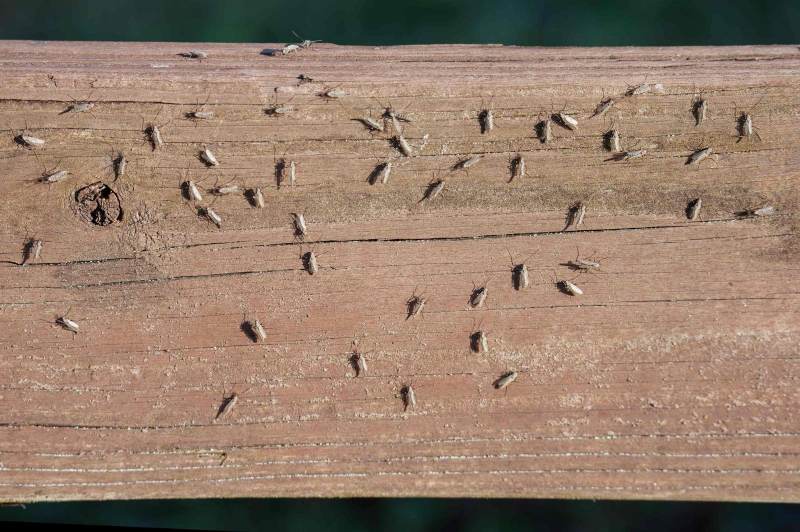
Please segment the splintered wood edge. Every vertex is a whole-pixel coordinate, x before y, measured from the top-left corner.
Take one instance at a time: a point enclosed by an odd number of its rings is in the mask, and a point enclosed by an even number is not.
[[[77,43],[0,41],[0,279],[0,398],[0,501],[263,496],[429,496],[800,501],[798,446],[798,201],[800,50],[795,46],[555,49],[481,46],[342,47],[324,43],[284,56],[264,55],[283,44]],[[400,124],[415,156],[403,158],[384,112],[388,106],[412,119]],[[553,140],[542,144],[537,124],[561,112],[579,121],[575,132],[553,123]],[[647,150],[642,158],[614,161],[602,138],[613,127],[626,151]],[[570,208],[586,205],[584,224],[565,228]],[[708,100],[708,118],[698,126],[691,110],[699,98]],[[698,165],[686,164],[691,153],[710,146],[715,154]],[[295,162],[296,183],[281,179],[280,162]],[[14,139],[23,132],[46,142],[33,150]],[[738,120],[750,114],[756,133],[743,139]],[[155,150],[144,130],[156,125],[164,144]],[[41,183],[42,177],[62,168],[70,173],[57,183]],[[308,234],[298,237],[291,213],[303,214]],[[481,113],[490,108],[496,127],[482,133]],[[518,267],[525,263],[531,285],[519,290]],[[698,220],[688,220],[690,201],[703,199]],[[583,273],[574,268],[579,257],[601,266]],[[204,201],[192,201],[184,183],[194,181]],[[485,285],[489,295],[473,309],[471,296]],[[588,118],[609,97],[615,102],[601,117]],[[200,158],[207,148],[220,164],[209,169]],[[393,166],[385,184],[375,177],[389,160]],[[365,117],[384,123],[384,132],[369,131]],[[525,159],[526,176],[513,176],[518,156]],[[114,175],[119,155],[127,159],[125,176]],[[635,97],[623,95],[644,83],[652,89]],[[765,205],[775,209],[771,216],[747,216]],[[307,256],[312,250],[319,269],[310,276]],[[425,198],[440,180],[446,184],[437,198]],[[237,184],[233,194],[214,195],[216,188]],[[285,116],[268,113],[274,106],[292,106]],[[182,57],[193,49],[209,53],[204,59]],[[88,102],[95,106],[70,114],[69,106]],[[214,112],[205,120],[187,116],[197,110]],[[505,389],[497,386],[513,371],[518,375]],[[265,207],[255,205],[254,189],[261,190]],[[480,156],[468,169],[458,163]],[[564,281],[584,292],[573,296]],[[29,255],[40,239],[40,257]]]

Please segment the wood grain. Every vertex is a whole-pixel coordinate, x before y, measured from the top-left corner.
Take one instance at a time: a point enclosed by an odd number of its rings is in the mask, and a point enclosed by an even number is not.
[[[260,54],[267,45],[5,42],[0,42],[0,380],[0,499],[5,501],[244,496],[461,496],[800,501],[798,199],[800,149],[800,53],[797,47],[558,49],[470,46],[359,48],[322,44],[282,58]],[[75,203],[77,190],[101,181],[120,196],[122,221],[102,227],[86,222]],[[358,118],[379,118],[388,104],[410,116],[403,136],[422,150],[402,158],[384,133],[370,133]],[[575,133],[555,126],[553,142],[540,143],[534,125],[562,109],[581,122]],[[610,162],[601,137],[615,126],[626,150],[647,149],[643,159]],[[262,190],[266,208],[257,210],[242,193],[215,197],[212,188],[230,183]],[[297,185],[276,187],[276,164],[282,157],[296,162]],[[579,201],[588,206],[584,225],[564,231],[568,209]],[[579,275],[564,265],[579,255],[601,263],[600,271]],[[516,291],[511,267],[526,259],[531,287]],[[198,205],[183,196],[180,184],[189,178],[200,186],[205,200]],[[386,185],[367,182],[378,164],[397,162]],[[741,139],[736,122],[743,112],[751,115],[758,135]],[[159,126],[165,145],[154,151],[143,133],[148,124]],[[697,127],[691,105],[700,97],[707,99],[709,119]],[[716,155],[697,166],[684,164],[691,152],[712,146]],[[471,351],[470,335],[480,329],[488,334],[488,353]],[[469,307],[470,293],[488,282],[489,295],[483,308]],[[294,237],[290,213],[304,213],[310,235]],[[43,171],[59,168],[71,173],[62,183],[39,183]],[[368,363],[367,375],[357,375],[352,359],[355,340]],[[423,314],[408,319],[408,301],[414,295],[427,297]],[[243,325],[258,318],[268,339],[255,343]],[[29,150],[13,140],[23,130],[47,143]],[[321,271],[306,274],[300,255],[314,249]],[[482,135],[478,113],[490,107],[497,128]],[[510,161],[521,153],[528,175],[511,181]],[[686,203],[698,197],[704,201],[699,221],[687,220]],[[420,201],[435,178],[447,182],[441,197]],[[129,159],[126,175],[114,179],[113,160],[121,152]],[[588,119],[600,101],[612,96],[616,103],[604,116]],[[418,406],[404,410],[401,388],[413,385]],[[769,204],[775,215],[758,219],[736,215]],[[570,278],[585,294],[566,296],[555,283]],[[290,116],[269,116],[264,110],[279,103],[295,106]],[[25,260],[25,248],[35,239],[43,242],[39,260]],[[65,315],[81,326],[77,335],[58,327],[54,320]],[[230,415],[215,419],[225,397],[240,396]],[[221,164],[208,170],[197,157],[206,146]],[[520,377],[504,391],[492,383],[513,369]],[[467,172],[451,168],[471,154],[484,158]],[[208,205],[223,219],[220,229],[197,213]],[[63,113],[76,100],[96,103],[89,112]],[[185,113],[212,109],[214,118],[191,122]],[[647,82],[653,91],[625,98],[628,88]],[[178,56],[196,48],[210,53],[203,61]],[[331,88],[346,92],[332,102],[318,96]],[[300,73],[317,81],[300,84]]]

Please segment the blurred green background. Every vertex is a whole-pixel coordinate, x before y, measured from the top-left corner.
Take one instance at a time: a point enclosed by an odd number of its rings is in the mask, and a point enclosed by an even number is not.
[[[0,5],[0,37],[4,39],[144,41],[198,41],[280,43],[295,41],[292,29],[304,38],[349,45],[388,45],[442,43],[494,43],[537,46],[603,46],[797,44],[800,40],[800,0],[751,1],[747,0],[550,0],[407,0],[396,2],[368,0],[331,1],[185,0],[82,0],[1,0]],[[324,500],[242,499],[209,501],[147,501],[84,503],[43,503],[19,507],[0,508],[0,520],[232,530],[260,530],[268,527],[284,530],[386,530],[408,531],[493,530],[689,531],[800,530],[800,505],[750,504],[559,501],[387,499]]]
[[[0,33],[3,39],[141,41],[292,42],[292,29],[303,38],[352,45],[376,45],[454,43],[496,43],[535,46],[610,46],[784,44],[797,43],[800,30],[800,2],[796,0],[549,0],[398,0],[394,2],[370,0],[226,0],[131,0],[4,0],[0,2]]]

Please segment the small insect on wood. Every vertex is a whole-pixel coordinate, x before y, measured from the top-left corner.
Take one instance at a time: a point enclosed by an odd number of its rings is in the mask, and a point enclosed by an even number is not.
[[[471,349],[475,352],[481,352],[485,353],[488,352],[488,341],[486,333],[483,329],[480,329],[470,335],[470,344]]]
[[[239,188],[237,184],[231,184],[233,185],[228,185],[217,187],[213,189],[213,193],[217,195],[229,195],[238,192]]]
[[[621,151],[620,136],[618,130],[613,129],[608,131],[605,135],[605,146],[608,151],[612,153],[620,153]]]
[[[266,206],[265,205],[264,198],[260,188],[254,188],[256,189],[251,189],[250,193],[251,201],[255,207],[262,209]]]
[[[345,91],[338,89],[327,89],[320,94],[321,97],[327,100],[337,100],[342,98],[346,96]]]
[[[203,147],[205,148],[200,152],[199,156],[202,162],[203,162],[209,167],[219,167],[219,162],[212,152],[207,148]]]
[[[586,205],[582,202],[578,202],[570,208],[567,214],[567,221],[564,230],[566,230],[571,226],[576,229],[583,224],[586,212]]]
[[[393,127],[393,131],[402,136],[402,128],[400,122],[412,123],[412,121],[408,116],[404,114],[405,110],[410,104],[406,105],[401,112],[395,112],[392,104],[390,100],[388,107],[375,98],[380,106],[384,108],[383,118],[386,120],[391,120]]]
[[[481,129],[481,133],[484,134],[491,132],[495,127],[494,120],[493,111],[490,107],[486,107],[481,110],[478,116],[480,123]]]
[[[76,334],[79,332],[79,325],[74,321],[70,319],[65,316],[62,316],[56,320],[56,323],[63,328]]]
[[[220,420],[226,418],[232,411],[237,403],[239,399],[239,395],[233,391],[229,397],[224,399],[222,404],[219,409],[217,414],[215,420]]]
[[[204,216],[213,223],[219,228],[221,228],[221,223],[222,219],[218,214],[209,207],[200,209],[200,214]]]
[[[580,258],[580,254],[579,249],[575,259],[570,261],[566,263],[566,266],[573,270],[584,272],[594,270],[599,270],[601,266],[599,263],[588,259],[584,259]]]
[[[42,147],[45,143],[45,140],[26,134],[26,130],[23,130],[19,135],[15,136],[13,140],[19,145],[31,149]]]
[[[46,171],[39,180],[39,182],[44,183],[56,183],[62,181],[67,178],[70,173],[66,170],[59,170],[61,171],[48,172]]]
[[[363,123],[365,127],[366,127],[371,131],[375,131],[384,132],[385,128],[384,124],[381,123],[370,117],[365,117],[357,119],[357,120]]]
[[[199,51],[193,51],[181,53],[180,55],[187,58],[194,58],[202,60],[202,59],[206,59],[210,56],[207,52],[201,51],[197,50]]]
[[[701,149],[696,151],[689,156],[685,164],[687,165],[694,164],[698,164],[713,154],[713,149],[712,147]]]
[[[593,117],[601,116],[607,112],[615,103],[614,99],[609,98],[601,102],[595,109],[593,113],[590,118],[595,118]]]
[[[253,323],[253,330],[257,337],[257,339],[263,342],[265,341],[267,337],[262,325],[258,319],[255,319]]]
[[[295,236],[299,237],[308,236],[308,231],[305,219],[303,214],[299,213],[291,213],[293,221],[294,231]]]
[[[688,219],[692,221],[696,221],[699,217],[702,206],[702,198],[697,198],[687,204],[686,215]]]
[[[310,83],[315,81],[314,79],[310,77],[303,74],[298,75],[299,84]]]
[[[513,371],[504,375],[495,382],[494,387],[499,390],[507,388],[510,384],[514,382],[518,376],[517,372]]]
[[[707,106],[708,108],[707,100],[701,97],[694,101],[692,108],[693,113],[696,122],[696,126],[700,126],[706,120],[707,116]]]
[[[388,161],[380,165],[380,170],[375,173],[374,176],[373,183],[379,182],[382,184],[387,184],[393,165],[391,161]]]
[[[357,350],[358,346],[358,341],[354,340],[352,344],[352,352],[353,354],[350,360],[354,364],[356,371],[357,376],[365,377],[367,373],[367,365],[366,360],[364,354]]]
[[[125,156],[120,153],[117,158],[113,162],[114,164],[115,178],[121,177],[125,175],[127,166],[127,160]]]
[[[86,111],[89,111],[94,108],[95,104],[89,101],[93,93],[93,91],[86,100],[80,101],[76,100],[70,96],[73,99],[74,103],[70,105],[67,109],[60,114],[75,114]]]
[[[408,157],[412,156],[413,152],[412,148],[405,138],[401,135],[396,135],[394,138],[394,142],[404,156]]]
[[[42,240],[31,238],[26,241],[24,248],[22,266],[24,266],[30,262],[34,262],[38,260],[40,256],[41,252],[42,244]]]
[[[154,120],[144,128],[146,138],[151,144],[153,151],[157,150],[163,147],[164,143],[160,128],[164,127],[171,122],[171,120],[165,124],[159,126],[155,124],[155,122],[160,114],[160,113],[163,108],[158,111]],[[143,127],[144,125],[144,118],[143,120]]]
[[[476,155],[477,156],[472,156],[465,159],[460,160],[453,166],[453,170],[461,169],[466,170],[474,166],[482,160],[484,156]]]
[[[209,102],[210,94],[206,101],[203,105],[198,105],[191,111],[185,114],[186,118],[196,123],[201,120],[205,120],[214,117],[214,111],[204,110],[205,105]]]
[[[282,104],[277,102],[277,95],[275,95],[275,100],[272,101],[276,102],[271,106],[266,108],[264,111],[265,114],[270,116],[279,117],[283,115],[288,115],[296,110],[293,105],[288,104],[293,100],[294,96]]]
[[[526,263],[533,255],[533,253],[521,262],[519,263],[515,263],[513,256],[509,250],[507,249],[511,262],[512,284],[517,291],[524,290],[530,286],[528,269]]]
[[[415,408],[417,403],[414,390],[411,385],[405,385],[401,390],[401,394],[403,399],[404,405],[404,410],[408,410],[410,408]]]
[[[407,303],[407,319],[418,316],[422,313],[427,301],[426,297],[416,295],[416,289]]]
[[[446,184],[444,180],[439,179],[429,183],[421,201],[430,200],[437,198],[442,192]]]
[[[759,217],[770,216],[774,214],[775,210],[773,206],[766,206],[755,209],[748,209],[737,214],[740,217]]]
[[[294,31],[291,32],[299,39],[301,39],[301,43],[299,43],[299,46],[303,49],[308,49],[312,48],[314,44],[322,42],[324,41],[319,40],[304,40],[297,35]]]
[[[620,161],[629,161],[635,159],[643,158],[647,153],[647,149],[642,149],[638,150],[631,150],[619,153],[607,160]]]
[[[566,106],[565,104],[565,108],[560,112],[552,116],[557,123],[566,129],[573,131],[577,130],[579,124],[577,120],[573,117],[565,113]]]
[[[317,274],[319,270],[319,266],[318,262],[317,257],[313,249],[303,254],[301,254],[301,258],[305,269],[309,275],[313,275]]]
[[[649,83],[643,83],[639,85],[628,89],[625,94],[627,96],[634,96],[644,94],[650,92],[653,88]]]
[[[546,118],[538,122],[536,126],[538,137],[542,144],[552,141],[552,122],[551,118]]]
[[[199,202],[203,199],[199,189],[193,180],[188,180],[184,182],[184,187],[187,195],[189,199]]]
[[[526,176],[525,161],[523,154],[517,153],[516,157],[513,158],[510,165],[511,175],[509,182],[510,182],[516,179],[520,179]]]
[[[576,285],[569,280],[562,280],[557,283],[560,290],[567,295],[576,296],[582,295],[583,291]]]
[[[474,289],[471,295],[469,303],[472,308],[478,308],[483,306],[485,302],[488,295],[488,281],[482,286]]]

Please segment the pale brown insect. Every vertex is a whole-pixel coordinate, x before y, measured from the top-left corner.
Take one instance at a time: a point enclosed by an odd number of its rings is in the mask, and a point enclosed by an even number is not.
[[[408,410],[408,408],[415,408],[417,403],[416,402],[415,393],[411,385],[407,385],[402,388],[401,392],[404,402],[405,410]]]
[[[223,403],[219,409],[216,418],[217,420],[226,418],[233,410],[237,403],[239,399],[239,395],[237,393],[233,392],[228,398],[223,401]]]
[[[72,332],[76,334],[79,332],[79,325],[74,321],[70,319],[65,316],[62,316],[56,320],[56,323],[63,328]]]
[[[487,283],[480,287],[474,289],[470,298],[470,305],[474,308],[482,307],[484,304],[488,295],[488,280]]]
[[[613,153],[619,153],[622,151],[621,149],[619,132],[615,128],[606,133],[605,137],[606,141],[606,149]]]
[[[305,268],[309,275],[315,275],[319,270],[319,265],[317,260],[316,255],[313,250],[312,250],[302,255],[302,258]]]
[[[687,165],[692,164],[698,164],[713,154],[713,149],[712,147],[701,149],[696,151],[689,156],[685,164]]]
[[[593,117],[601,116],[607,112],[615,103],[615,100],[609,98],[609,99],[603,101],[595,108],[593,115],[589,118],[595,118]]]
[[[215,167],[219,166],[219,162],[212,152],[208,148],[204,148],[200,153],[200,157],[206,165],[211,167]]]
[[[687,207],[686,213],[689,220],[693,221],[698,220],[702,206],[702,198],[697,198],[690,202]]]
[[[515,370],[511,372],[506,374],[496,381],[495,386],[496,389],[504,389],[514,382],[518,376],[518,374]]]
[[[401,152],[404,156],[408,157],[412,156],[413,151],[410,145],[404,137],[400,134],[395,136],[394,139],[395,143]]]
[[[511,181],[522,178],[526,176],[525,161],[524,157],[520,154],[516,154],[518,155],[511,161]]]
[[[221,228],[221,217],[214,211],[210,208],[201,209],[201,213],[212,222],[219,228]]]
[[[308,231],[307,226],[303,214],[299,213],[291,213],[295,229],[295,236],[308,236]]]
[[[256,207],[262,209],[265,207],[264,198],[260,188],[255,188],[251,193],[253,202]]]
[[[257,318],[253,323],[253,329],[256,334],[258,338],[262,342],[266,340],[267,336],[263,328],[263,327]]]
[[[569,295],[576,296],[582,295],[583,291],[575,284],[568,280],[563,280],[558,282],[558,284],[561,290]]]
[[[417,316],[422,313],[424,308],[427,301],[425,297],[416,295],[416,289],[414,293],[407,303],[408,311],[406,320]]]
[[[583,224],[586,213],[586,205],[582,202],[578,202],[569,209],[567,216],[567,221],[564,230],[566,230],[571,226],[576,229]]]

